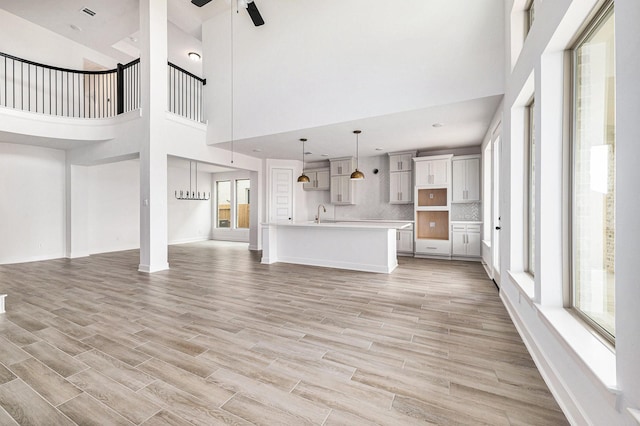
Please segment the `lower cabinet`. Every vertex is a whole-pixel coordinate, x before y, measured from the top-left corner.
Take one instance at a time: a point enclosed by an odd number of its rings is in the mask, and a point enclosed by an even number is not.
[[[452,255],[456,256],[481,257],[481,240],[480,236],[481,224],[452,224]]]
[[[396,239],[397,243],[396,248],[398,254],[402,254],[413,255],[413,239],[413,229],[397,229],[396,232]]]
[[[415,241],[415,254],[418,255],[445,256],[451,256],[451,241],[447,239],[448,240],[428,239],[421,239],[417,238]]]

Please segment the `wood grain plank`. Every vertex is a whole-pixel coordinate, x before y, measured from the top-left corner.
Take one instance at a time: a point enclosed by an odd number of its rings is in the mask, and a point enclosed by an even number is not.
[[[23,349],[48,367],[64,377],[66,377],[88,368],[88,366],[45,342],[41,341],[24,347]]]
[[[20,379],[17,379],[10,382],[0,385],[0,405],[19,425],[43,425],[70,426],[75,424],[73,422],[52,406]]]
[[[112,409],[133,423],[138,424],[144,421],[159,411],[161,408],[154,404],[147,399],[92,369],[89,369],[69,377],[69,381],[99,401]]]
[[[101,426],[105,425],[122,426],[131,426],[134,424],[123,417],[94,398],[85,393],[81,394],[59,406],[58,409],[77,424],[85,426]]]
[[[10,366],[11,370],[27,384],[53,405],[56,406],[83,392],[77,388],[51,369],[35,359],[31,358]]]

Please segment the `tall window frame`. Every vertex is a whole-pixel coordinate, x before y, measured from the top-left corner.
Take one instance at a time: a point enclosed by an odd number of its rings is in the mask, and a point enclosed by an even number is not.
[[[609,342],[615,345],[615,108],[615,18],[613,1],[608,0],[588,25],[571,50],[572,66],[572,107],[571,172],[570,240],[571,244],[570,293],[570,306],[573,312]]]
[[[235,179],[235,229],[246,229],[250,228],[250,179]]]
[[[525,200],[524,221],[525,225],[524,240],[524,271],[535,278],[535,241],[536,237],[535,208],[536,189],[535,182],[536,158],[535,133],[535,120],[534,115],[535,103],[535,99],[533,96],[525,107],[525,145],[524,149],[525,183],[524,194],[525,192]]]
[[[215,228],[222,229],[230,229],[232,221],[231,204],[232,197],[231,194],[232,189],[231,180],[227,179],[215,181],[216,217]]]

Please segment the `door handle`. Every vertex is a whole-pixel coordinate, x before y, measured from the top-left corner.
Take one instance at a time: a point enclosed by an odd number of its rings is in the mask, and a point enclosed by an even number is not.
[[[501,227],[500,226],[496,226],[495,229],[497,230],[501,230]]]

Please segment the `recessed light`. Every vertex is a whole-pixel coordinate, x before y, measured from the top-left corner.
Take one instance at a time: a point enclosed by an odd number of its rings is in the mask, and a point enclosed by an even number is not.
[[[188,55],[189,58],[193,61],[197,62],[201,60],[201,55],[196,52],[189,52]]]
[[[252,150],[254,151],[252,152],[262,152],[262,149],[256,148]]]
[[[377,151],[381,151],[384,149],[380,147],[378,147],[374,149]]]
[[[321,154],[322,157],[327,157],[330,155],[328,154]]]
[[[308,151],[303,153],[306,155],[310,155],[313,153],[309,151]]]
[[[436,128],[443,127],[444,125],[443,123],[439,122],[432,124],[432,127]]]
[[[76,25],[74,24],[70,24],[69,27],[75,31],[82,31],[82,29]]]

